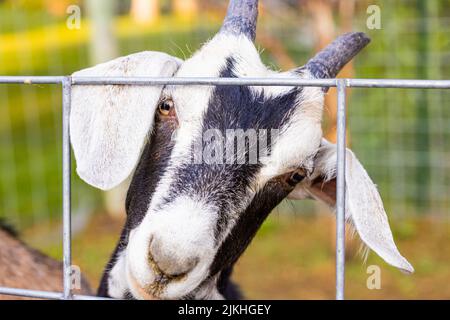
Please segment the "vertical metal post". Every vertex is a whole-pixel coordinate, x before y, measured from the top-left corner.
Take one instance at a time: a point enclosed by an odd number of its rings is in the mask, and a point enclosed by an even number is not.
[[[336,300],[344,300],[345,268],[345,184],[345,165],[346,143],[346,80],[337,80],[337,153],[337,180],[336,203],[336,287]]]
[[[71,284],[71,161],[69,121],[70,116],[71,94],[71,77],[64,77],[62,83],[62,156],[63,196],[63,299],[72,299]]]

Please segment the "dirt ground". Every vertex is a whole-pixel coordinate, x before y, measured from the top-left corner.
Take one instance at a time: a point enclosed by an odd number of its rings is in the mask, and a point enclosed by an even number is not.
[[[297,216],[274,213],[265,223],[248,249],[238,262],[233,275],[234,280],[238,283],[246,298],[251,299],[333,299],[335,294],[334,249],[334,217],[328,214],[313,216]],[[406,275],[387,264],[371,251],[365,264],[359,252],[360,242],[357,237],[347,239],[346,270],[346,298],[351,299],[450,299],[450,222],[423,218],[391,221],[395,239],[400,251],[415,267],[416,272],[411,275]],[[93,288],[97,287],[102,270],[117,241],[122,222],[105,214],[97,214],[90,222],[87,228],[76,236],[73,243],[73,259],[90,281]],[[27,241],[32,243],[51,255],[57,257],[61,255],[61,247],[56,236],[39,228],[27,230],[24,235]],[[371,265],[378,265],[381,271],[381,289],[367,289],[367,268]]]

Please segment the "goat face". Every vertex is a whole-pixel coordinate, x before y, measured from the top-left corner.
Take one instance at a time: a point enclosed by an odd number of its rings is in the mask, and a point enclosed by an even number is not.
[[[161,293],[164,297],[180,297],[186,295],[209,277],[217,275],[222,268],[231,265],[242,252],[269,211],[293,189],[279,177],[301,168],[311,171],[313,157],[320,144],[322,134],[321,129],[322,91],[318,88],[286,88],[266,89],[234,86],[200,87],[171,86],[163,89],[157,112],[153,133],[145,149],[128,193],[127,209],[131,228],[128,257],[131,271],[144,284],[153,284],[158,274],[163,275],[161,282],[165,284]],[[266,76],[271,73],[261,63],[253,45],[247,37],[222,35],[215,38],[190,59],[182,64],[176,73],[176,77],[196,76],[209,77],[219,77]],[[270,150],[257,150],[263,140],[271,143]],[[283,189],[267,187],[278,182]],[[301,136],[296,145],[291,144],[297,136]],[[306,71],[300,76],[309,76]],[[239,150],[239,143],[245,147]]]
[[[77,172],[86,182],[103,189],[108,189],[123,181],[136,168],[126,200],[127,220],[121,241],[108,273],[108,295],[121,298],[130,293],[134,298],[221,298],[216,282],[223,271],[232,266],[247,246],[270,211],[291,192],[297,199],[309,195],[320,199],[321,190],[314,194],[313,182],[319,177],[334,178],[322,164],[324,175],[315,170],[318,154],[329,154],[320,151],[323,145],[321,126],[324,90],[311,87],[188,86],[144,87],[138,86],[74,87],[71,117],[71,136],[77,162]],[[302,67],[285,73],[276,73],[263,66],[253,42],[258,1],[231,1],[222,30],[189,59],[184,62],[160,53],[149,52],[139,53],[81,71],[75,75],[207,77],[274,77],[311,78],[334,77],[341,67],[368,43],[367,37],[359,33],[344,35]]]

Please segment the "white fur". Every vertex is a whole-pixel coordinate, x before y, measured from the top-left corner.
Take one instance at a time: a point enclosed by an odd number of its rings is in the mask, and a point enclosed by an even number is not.
[[[116,262],[110,272],[110,275],[108,279],[108,291],[109,295],[113,298],[117,298],[118,299],[123,298],[126,292],[129,288],[126,276],[125,277],[126,271],[126,253],[127,252],[123,251],[118,254]]]
[[[70,120],[70,136],[77,164],[77,174],[88,183],[98,188],[106,190],[116,186],[128,177],[138,160],[145,138],[153,124],[153,115],[162,90],[162,86],[74,86],[72,92],[72,100]],[[181,62],[177,59],[159,52],[140,52],[79,71],[72,75],[77,76],[171,76],[176,70]]]

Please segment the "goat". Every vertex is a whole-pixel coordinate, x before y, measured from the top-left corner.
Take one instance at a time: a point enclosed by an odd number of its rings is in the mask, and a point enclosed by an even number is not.
[[[138,86],[134,85],[98,86],[91,85],[73,87],[70,120],[71,139],[79,176],[89,184],[103,190],[115,187],[133,173],[126,200],[127,218],[117,246],[104,272],[98,291],[101,296],[136,299],[230,299],[239,297],[239,292],[230,279],[232,268],[272,209],[286,197],[294,199],[314,198],[334,206],[336,146],[323,139],[321,127],[325,89],[309,87],[207,86]],[[344,65],[371,41],[364,33],[349,33],[341,36],[301,67],[280,74],[264,66],[254,45],[258,0],[231,0],[221,30],[186,61],[158,52],[142,52],[123,57],[74,73],[78,77],[112,76],[209,77],[272,77],[302,79],[334,78]],[[356,157],[348,149],[346,174],[347,202],[346,217],[354,226],[364,243],[390,264],[406,272],[413,272],[412,265],[397,251],[380,197],[375,186]],[[251,162],[252,149],[260,145],[259,140],[271,141]],[[225,133],[235,133],[235,138],[225,139],[226,151],[223,147]],[[229,156],[228,150],[241,150]],[[240,141],[235,132],[244,133]],[[267,137],[272,130],[279,133]]]
[[[0,225],[0,286],[18,288],[30,289],[44,291],[55,291],[62,292],[63,286],[63,264],[55,260],[28,246],[18,238],[17,234],[12,230],[3,225]],[[74,290],[74,293],[83,294],[90,294],[91,290],[87,281],[81,276],[80,281],[81,288]],[[0,294],[0,300],[9,299],[13,297]],[[26,299],[18,297],[14,299]]]

